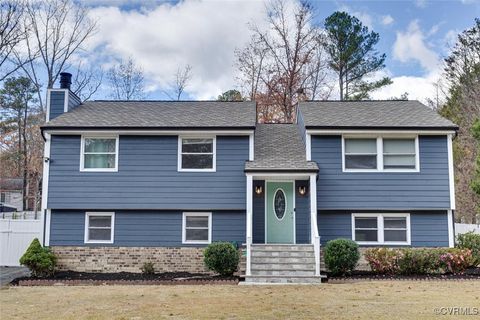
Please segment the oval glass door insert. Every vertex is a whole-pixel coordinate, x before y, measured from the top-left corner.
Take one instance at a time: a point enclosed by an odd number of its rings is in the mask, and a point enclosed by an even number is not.
[[[275,193],[274,198],[274,210],[275,214],[278,219],[282,219],[284,217],[286,209],[286,199],[285,194],[282,189],[278,189]]]

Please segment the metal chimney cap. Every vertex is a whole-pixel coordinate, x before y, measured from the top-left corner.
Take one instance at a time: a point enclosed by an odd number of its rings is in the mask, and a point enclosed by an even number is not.
[[[67,72],[63,72],[61,73],[60,74],[60,88],[65,89],[70,89],[70,86],[72,82],[72,74]]]

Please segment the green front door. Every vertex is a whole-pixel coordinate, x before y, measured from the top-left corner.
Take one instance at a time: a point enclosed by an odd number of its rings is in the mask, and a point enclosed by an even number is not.
[[[266,225],[267,243],[278,243],[287,244],[294,243],[294,223],[295,219],[294,214],[294,189],[293,182],[266,182]]]

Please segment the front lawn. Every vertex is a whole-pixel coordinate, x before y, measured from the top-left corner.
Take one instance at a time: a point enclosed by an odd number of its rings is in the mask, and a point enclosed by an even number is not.
[[[129,286],[41,287],[9,287],[0,291],[0,318],[5,319],[157,319],[161,318],[176,319],[312,319],[316,318],[347,319],[438,319],[438,308],[459,307],[474,309],[480,307],[480,281],[373,281],[342,284],[324,284],[317,286]],[[440,319],[449,319],[447,315]]]

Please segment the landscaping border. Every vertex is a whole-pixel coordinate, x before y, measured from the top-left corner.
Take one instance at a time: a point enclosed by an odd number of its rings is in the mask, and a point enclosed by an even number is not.
[[[423,277],[374,277],[376,276],[368,277],[356,277],[328,277],[325,283],[339,284],[343,283],[364,282],[379,281],[377,282],[393,281],[397,281],[402,282],[406,281],[423,282],[430,282],[439,281],[443,282],[458,281],[464,282],[465,281],[480,281],[480,277],[431,277],[427,276]]]
[[[29,280],[21,280],[18,282],[18,286],[83,286],[120,285],[238,285],[239,281],[238,279],[220,279],[216,280],[212,279],[196,279],[174,280],[96,280],[78,279],[74,280],[50,279],[33,279]]]

